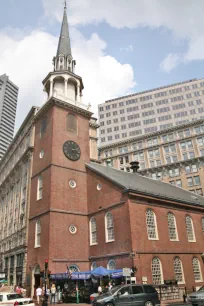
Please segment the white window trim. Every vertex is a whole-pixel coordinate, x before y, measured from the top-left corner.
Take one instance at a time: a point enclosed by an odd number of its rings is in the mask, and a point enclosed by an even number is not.
[[[107,217],[108,213],[109,213],[111,212],[107,212],[105,215],[105,242],[108,243],[116,241],[114,240],[116,239],[110,239],[109,241],[108,237],[107,224]],[[114,230],[114,221],[113,223],[113,232]],[[113,218],[113,215],[112,216]],[[115,238],[115,235],[114,236]]]
[[[43,182],[42,175],[40,175],[38,176],[37,187],[37,201],[42,199],[43,197],[42,195],[41,198],[39,194],[40,188],[40,178],[42,181],[42,185],[41,190],[42,188],[42,194],[43,192]]]
[[[35,243],[34,248],[40,248],[41,246],[41,244],[38,245],[37,243],[37,239],[38,233],[37,235],[38,224],[40,224],[40,236],[41,234],[41,224],[40,220],[37,220],[35,224]]]
[[[115,269],[116,269],[116,263],[115,260],[113,260],[111,259],[108,261],[108,263],[107,263],[107,268],[108,270],[112,270],[112,269],[110,269],[110,266],[109,266],[110,265],[110,262],[114,262],[115,263]],[[114,270],[114,269],[113,269]]]
[[[192,230],[194,239],[193,240],[189,240],[188,236],[187,229],[186,230],[188,242],[196,242],[196,239],[195,234],[193,221],[191,216],[190,215],[186,215],[186,217],[189,216],[191,220]]]
[[[202,270],[201,269],[200,260],[196,257],[192,257],[195,258],[198,260],[199,269],[201,278],[199,279],[201,280],[195,280],[195,276],[194,279],[195,283],[203,282]],[[192,268],[193,268],[193,267],[192,266]],[[194,275],[194,272],[193,273]]]
[[[185,284],[185,278],[184,273],[182,259],[181,261],[180,257],[176,256],[174,259],[177,257],[179,258],[181,265],[181,269],[183,281],[177,283],[180,284]],[[175,275],[175,270],[174,273]]]
[[[94,243],[92,241],[92,228],[91,223],[94,218],[96,221],[95,217],[92,217],[89,222],[90,237],[90,246],[93,246],[98,244],[98,242]],[[96,235],[97,233],[97,226],[96,228]]]
[[[155,256],[151,259],[153,260],[154,258],[158,258],[160,266],[161,278],[161,284],[164,284],[163,270],[161,261],[159,257]],[[152,260],[151,263],[151,269],[152,281],[153,283],[153,279],[152,266]]]
[[[177,226],[176,218],[174,214],[171,212],[168,213],[172,213],[174,218],[175,229],[176,233],[176,239],[170,239],[169,237],[170,241],[178,242],[179,240]],[[167,217],[168,219],[168,215],[167,213]]]
[[[153,211],[155,226],[156,238],[150,238],[148,232],[148,226],[146,221],[146,225],[147,231],[148,240],[152,240],[156,241],[159,240],[158,230],[157,223],[157,218],[155,212],[151,209]]]

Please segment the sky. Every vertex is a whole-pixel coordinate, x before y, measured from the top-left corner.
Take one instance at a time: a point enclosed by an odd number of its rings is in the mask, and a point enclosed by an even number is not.
[[[93,112],[97,115],[97,105],[109,99],[190,79],[204,77],[204,0],[84,0],[67,0],[67,9],[71,40],[72,54],[77,63],[76,73],[82,77],[85,86],[83,94],[84,103],[91,103]],[[19,88],[19,93],[16,123],[16,131],[33,105],[40,106],[45,102],[45,95],[43,91],[42,81],[52,69],[52,59],[56,54],[63,13],[63,0],[0,0],[0,75],[6,73],[9,77]]]

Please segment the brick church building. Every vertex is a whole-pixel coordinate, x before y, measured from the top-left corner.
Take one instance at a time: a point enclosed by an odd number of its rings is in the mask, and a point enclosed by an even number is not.
[[[35,131],[31,183],[27,261],[27,279],[32,290],[39,280],[39,271],[43,271],[45,258],[49,261],[49,269],[53,273],[65,273],[68,266],[71,271],[87,271],[100,265],[112,269],[135,266],[137,270],[136,274],[137,282],[144,282],[158,284],[162,283],[166,280],[176,279],[179,284],[189,288],[203,286],[204,269],[203,265],[204,247],[204,198],[169,184],[143,177],[137,174],[137,164],[132,164],[132,173],[128,173],[108,167],[90,161],[90,142],[89,131],[92,114],[89,109],[82,101],[83,82],[81,77],[75,74],[75,61],[72,56],[68,27],[67,16],[65,8],[57,54],[54,60],[54,71],[49,73],[43,82],[44,88],[48,95],[47,101],[37,113],[34,119]]]

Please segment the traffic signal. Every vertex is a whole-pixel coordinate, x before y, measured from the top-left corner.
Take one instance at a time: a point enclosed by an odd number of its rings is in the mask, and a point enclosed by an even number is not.
[[[48,268],[48,260],[45,260],[45,270],[49,269]]]

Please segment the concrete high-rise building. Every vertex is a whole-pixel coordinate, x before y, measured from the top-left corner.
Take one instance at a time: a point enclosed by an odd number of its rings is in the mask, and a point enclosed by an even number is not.
[[[15,122],[17,104],[18,92],[18,88],[15,84],[10,81],[8,76],[5,74],[1,76],[0,77],[0,159],[1,159],[7,150],[13,138]]]
[[[188,81],[178,83],[137,93],[130,95],[106,101],[105,103],[99,105],[100,141],[100,145],[102,146],[106,145],[133,137],[155,132],[190,122],[195,120],[204,118],[204,79],[193,79]]]

